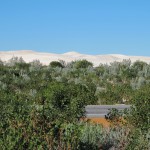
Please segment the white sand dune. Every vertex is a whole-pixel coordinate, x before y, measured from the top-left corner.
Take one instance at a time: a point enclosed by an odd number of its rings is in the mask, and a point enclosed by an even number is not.
[[[30,62],[37,59],[42,63],[45,65],[47,65],[52,61],[64,60],[66,62],[70,62],[72,61],[85,59],[93,63],[95,65],[93,66],[98,66],[100,64],[109,64],[112,62],[117,61],[119,62],[123,60],[124,59],[130,59],[132,63],[138,60],[143,61],[149,63],[150,63],[150,57],[138,56],[129,56],[117,54],[99,55],[90,55],[82,54],[75,52],[70,52],[62,54],[46,53],[41,52],[37,52],[30,50],[20,50],[18,51],[0,51],[0,59],[3,61],[7,61],[13,57],[22,57],[26,62]]]

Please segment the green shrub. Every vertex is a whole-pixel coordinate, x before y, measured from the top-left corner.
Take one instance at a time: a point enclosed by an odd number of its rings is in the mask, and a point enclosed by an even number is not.
[[[75,62],[74,63],[74,67],[78,69],[80,68],[84,68],[93,67],[93,64],[90,62],[86,60],[79,60]]]
[[[145,133],[147,134],[145,136],[140,129],[132,129],[132,130],[128,137],[128,143],[126,147],[126,150],[149,150],[150,146],[150,129],[149,132]]]
[[[61,65],[63,64],[58,61],[53,61],[51,62],[50,62],[49,66],[53,68],[59,67],[62,68],[65,66]]]
[[[134,96],[133,97],[132,102],[133,100],[133,105],[130,110],[128,115],[127,116],[127,120],[130,122],[128,123],[132,125],[136,128],[139,128],[140,129],[144,132],[147,132],[150,128],[150,91],[149,93],[150,86],[148,85],[147,85],[136,91]]]

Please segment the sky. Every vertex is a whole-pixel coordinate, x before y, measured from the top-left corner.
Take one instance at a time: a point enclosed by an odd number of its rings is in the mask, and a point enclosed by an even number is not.
[[[97,55],[95,54],[118,54],[133,55],[150,56],[150,0],[0,0],[0,51],[17,50],[33,50],[41,52],[59,53],[63,53],[71,51],[75,51],[80,53]]]

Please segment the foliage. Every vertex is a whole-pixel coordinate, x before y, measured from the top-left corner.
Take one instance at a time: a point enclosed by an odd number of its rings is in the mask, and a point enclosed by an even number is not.
[[[38,59],[26,64],[22,58],[14,57],[7,62],[0,61],[0,121],[0,145],[1,149],[70,149],[74,150],[95,149],[132,149],[147,149],[147,145],[149,142],[149,128],[150,96],[149,92],[150,84],[150,65],[142,62],[136,62],[132,65],[130,60],[123,60],[123,62],[115,62],[108,65],[101,65],[94,68],[92,63],[85,60],[76,61],[66,65],[64,61],[54,62],[48,66],[43,66]],[[85,118],[85,106],[95,104],[115,104],[117,103],[133,104],[133,106],[126,116],[129,124],[125,126],[114,126],[106,129],[99,125],[84,122],[80,123],[80,118]],[[117,122],[121,114],[120,112],[114,110],[109,113],[107,117],[110,121]]]
[[[52,114],[50,118],[59,118],[63,123],[63,119],[64,120],[71,122],[75,120],[75,119],[79,120],[80,118],[84,116],[84,109],[85,105],[90,104],[92,104],[92,102],[94,99],[94,93],[93,93],[85,86],[79,84],[69,83],[71,84],[65,83],[53,82],[49,84],[43,92],[43,99],[41,103],[43,103],[43,107],[45,108],[47,115],[45,116],[48,116],[48,114]],[[95,101],[96,103],[96,98]],[[69,119],[68,117],[69,115]]]
[[[58,67],[63,68],[65,66],[61,65],[63,64],[57,61],[52,61],[52,63],[51,61],[49,65],[51,65],[49,66],[53,68]]]
[[[149,132],[145,133],[147,134],[145,136],[140,129],[132,129],[132,130],[128,136],[128,140],[126,148],[126,150],[134,150],[132,149],[139,150],[149,150],[150,146],[150,129]]]
[[[147,86],[142,87],[140,90],[136,91],[135,95],[134,95],[132,100],[133,102],[133,107],[132,105],[131,109],[127,115],[127,118],[130,124],[137,128],[141,129],[142,131],[147,132],[149,129],[150,131],[150,94],[149,90],[150,86],[147,85]]]
[[[113,108],[107,113],[109,114],[105,115],[105,119],[110,122],[112,126],[120,126],[124,124],[125,123],[124,120],[123,116],[124,118],[123,114],[124,116],[124,111],[121,111],[115,108]]]
[[[81,137],[80,149],[92,149],[96,150],[103,149],[113,149],[118,150],[118,149],[122,150],[128,143],[127,138],[129,134],[129,129],[128,129],[125,127],[114,127],[109,129],[105,128],[104,128],[100,125],[96,124],[86,123],[83,127]]]
[[[77,69],[81,68],[85,68],[92,67],[94,65],[92,63],[86,60],[79,60],[75,62],[74,63],[74,67]]]

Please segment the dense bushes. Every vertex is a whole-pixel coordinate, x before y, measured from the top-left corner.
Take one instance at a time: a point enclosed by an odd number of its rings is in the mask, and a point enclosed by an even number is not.
[[[129,122],[135,127],[147,132],[148,132],[149,129],[150,131],[150,90],[149,92],[150,86],[147,85],[147,86],[142,87],[141,89],[135,92],[135,94],[132,99],[133,103],[133,106],[132,106],[130,111],[129,114],[130,117],[127,118],[129,118]]]
[[[47,66],[43,66],[37,59],[30,63],[25,63],[22,58],[13,57],[9,62],[0,62],[0,134],[0,146],[3,150],[7,149],[74,149],[85,150],[92,149],[107,149],[112,148],[117,150],[120,149],[148,149],[149,140],[150,102],[149,96],[150,65],[142,62],[137,62],[133,64],[128,60],[121,62],[122,63],[115,62],[109,65],[101,65],[98,67],[94,68],[92,63],[85,60],[78,61],[68,64],[64,64],[64,62],[54,62]],[[80,121],[80,118],[84,118],[85,114],[85,105],[94,104],[115,104],[118,103],[122,103],[133,104],[134,107],[126,114],[126,126],[113,126],[113,128],[105,129],[102,126]],[[119,112],[114,111],[111,115],[114,117],[108,119],[113,119],[118,122]]]
[[[132,130],[132,131],[129,136],[129,143],[127,148],[130,149],[140,149],[149,150],[150,144],[150,94],[149,90],[150,86],[148,85],[144,86],[142,88],[135,92],[135,93],[132,100],[133,101],[133,105],[129,111],[127,113],[126,119],[128,122],[128,124]]]

